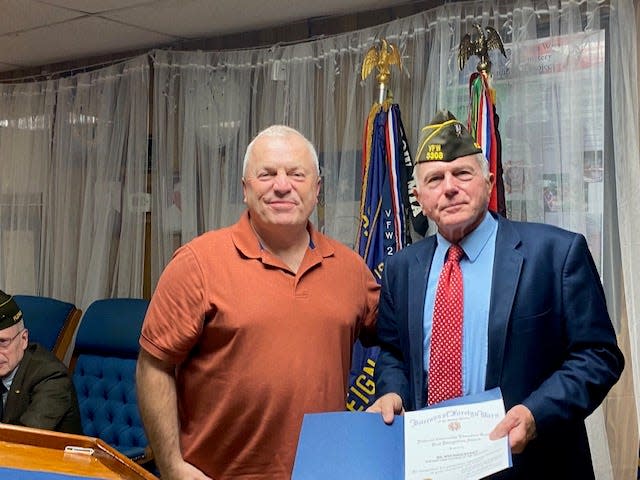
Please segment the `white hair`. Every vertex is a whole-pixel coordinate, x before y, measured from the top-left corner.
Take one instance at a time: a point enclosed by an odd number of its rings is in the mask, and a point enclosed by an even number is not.
[[[284,125],[272,125],[259,132],[248,145],[244,156],[242,172],[243,176],[246,174],[246,169],[255,144],[258,139],[264,136],[271,137],[285,137],[291,135],[297,135],[303,140],[307,147],[314,163],[316,170],[316,174],[320,175],[318,155],[315,148],[311,142],[301,133],[297,130],[291,127]]]

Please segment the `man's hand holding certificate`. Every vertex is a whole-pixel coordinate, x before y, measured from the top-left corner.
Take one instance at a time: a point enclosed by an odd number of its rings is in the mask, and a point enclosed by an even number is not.
[[[335,480],[361,478],[387,480],[401,479],[410,480],[447,480],[478,479],[512,466],[508,437],[492,441],[488,434],[506,414],[499,388],[480,394],[446,401],[422,410],[410,412],[396,418],[392,425],[385,425],[379,414],[347,412],[305,415],[293,472],[293,480],[330,479]]]

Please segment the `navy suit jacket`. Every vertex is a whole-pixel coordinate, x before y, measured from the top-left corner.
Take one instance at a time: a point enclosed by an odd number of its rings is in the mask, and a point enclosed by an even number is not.
[[[598,273],[584,237],[550,225],[514,222],[497,215],[498,222],[488,328],[488,359],[485,388],[501,387],[507,410],[517,404],[523,404],[530,409],[536,421],[537,437],[529,443],[522,454],[513,456],[514,467],[490,478],[565,478],[588,479],[594,477],[584,420],[603,400],[622,372],[624,363],[606,306],[604,294]],[[423,311],[427,280],[436,244],[436,236],[431,236],[410,245],[388,258],[384,266],[377,329],[381,350],[375,367],[376,397],[395,391],[401,396],[406,410],[422,409],[426,402],[426,374],[423,368]]]

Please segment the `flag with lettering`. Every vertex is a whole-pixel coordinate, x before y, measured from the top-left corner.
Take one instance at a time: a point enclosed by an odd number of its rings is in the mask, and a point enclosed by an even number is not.
[[[364,131],[362,158],[362,184],[360,204],[360,220],[356,242],[356,250],[363,257],[376,278],[380,283],[385,258],[395,253],[411,241],[409,226],[413,219],[409,196],[409,192],[413,190],[412,169],[412,161],[398,105],[386,101],[381,104],[375,103],[369,114]],[[357,411],[365,410],[372,402],[375,391],[373,372],[379,351],[379,347],[365,348],[357,341],[354,351],[347,402],[347,409]],[[425,223],[427,218],[417,220]]]

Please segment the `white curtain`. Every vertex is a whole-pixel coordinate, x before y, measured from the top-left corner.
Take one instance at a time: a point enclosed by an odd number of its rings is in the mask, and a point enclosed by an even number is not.
[[[608,432],[613,433],[621,448],[612,456],[614,467],[619,464],[632,466],[632,459],[638,466],[638,433],[640,417],[640,370],[637,366],[640,358],[640,330],[638,326],[640,315],[640,217],[637,213],[640,200],[640,189],[637,182],[640,177],[640,131],[638,86],[640,82],[638,69],[639,51],[638,22],[640,18],[640,5],[637,0],[633,3],[629,0],[614,3],[611,9],[610,31],[611,109],[612,114],[609,134],[612,138],[613,149],[610,153],[615,170],[610,177],[612,186],[606,200],[607,212],[614,221],[611,230],[606,232],[612,246],[618,246],[620,253],[620,262],[613,265],[613,271],[609,277],[612,281],[604,282],[616,304],[621,333],[621,337],[627,363],[622,381],[610,395],[605,407],[612,411],[612,417],[607,413]],[[619,478],[637,478],[630,470],[623,470]]]
[[[456,50],[464,33],[474,33],[473,23],[496,28],[505,43],[507,59],[494,50],[491,54],[500,125],[508,217],[559,225],[585,234],[603,277],[610,281],[607,290],[615,326],[621,334],[623,325],[619,275],[611,266],[621,263],[616,220],[603,217],[611,208],[614,177],[620,176],[615,159],[636,164],[638,153],[632,142],[615,147],[625,149],[623,157],[613,152],[606,119],[615,119],[632,130],[629,118],[637,117],[638,102],[624,92],[608,97],[619,72],[628,72],[628,60],[622,66],[606,59],[617,42],[620,59],[631,57],[636,48],[634,17],[620,12],[630,9],[630,0],[620,2],[572,1],[457,2],[373,28],[309,42],[250,50],[214,52],[153,51],[154,87],[154,131],[152,227],[160,247],[151,262],[154,283],[176,246],[204,231],[233,223],[243,209],[240,182],[243,148],[258,130],[272,123],[286,123],[300,129],[319,147],[324,184],[322,204],[314,221],[329,234],[352,246],[357,228],[362,130],[367,112],[377,95],[374,79],[361,80],[361,62],[368,49],[381,37],[397,44],[403,56],[403,69],[393,74],[390,89],[401,108],[411,147],[416,144],[419,127],[429,120],[437,108],[445,108],[466,119],[469,101],[468,80],[476,65],[470,61],[460,73]],[[635,424],[623,432],[607,419],[626,417],[631,402],[606,402],[588,421],[597,478],[635,478],[638,442]],[[626,103],[623,111],[617,109],[618,103]],[[635,88],[635,83],[625,83],[625,88]],[[627,183],[638,177],[628,174]],[[632,372],[630,357],[626,372]],[[633,110],[631,117],[621,114]]]
[[[55,103],[55,81],[15,85],[0,85],[0,172],[0,283],[7,292],[26,293],[35,291],[39,282],[42,255],[41,240],[45,230],[43,214],[44,195],[49,181],[51,157],[51,144]]]
[[[104,69],[45,82],[0,85],[0,287],[13,292],[52,295],[85,307],[95,298],[110,296],[142,296],[148,136],[152,137],[150,186],[151,200],[150,284],[152,289],[176,247],[205,231],[234,223],[244,208],[240,180],[243,151],[255,132],[273,123],[285,123],[302,130],[319,149],[323,178],[322,200],[312,220],[326,233],[353,247],[357,229],[361,168],[360,152],[365,118],[377,96],[374,74],[364,80],[360,77],[363,55],[382,37],[397,45],[402,55],[402,70],[393,70],[389,88],[400,107],[411,150],[416,146],[419,128],[441,107],[465,119],[469,103],[468,80],[478,61],[473,56],[460,72],[456,52],[463,34],[475,32],[473,24],[495,27],[505,44],[507,59],[496,50],[490,52],[499,118],[508,216],[515,219],[551,223],[584,233],[601,272],[611,312],[628,363],[621,381],[587,422],[598,479],[636,479],[638,455],[638,405],[640,382],[634,368],[639,356],[638,305],[640,294],[640,217],[635,213],[640,202],[640,179],[637,12],[631,0],[591,0],[569,1],[500,0],[452,3],[371,28],[306,42],[235,51],[191,52],[156,50],[145,56]],[[150,103],[152,124],[147,126]],[[154,76],[150,94],[150,68]]]
[[[323,200],[314,221],[329,234],[352,246],[358,222],[361,136],[365,117],[377,94],[373,78],[361,80],[361,62],[368,49],[381,37],[399,45],[404,69],[393,74],[390,89],[400,106],[411,146],[415,145],[419,127],[429,120],[437,108],[445,108],[466,119],[469,101],[468,80],[476,65],[470,61],[460,73],[456,51],[463,34],[474,32],[473,23],[496,28],[505,43],[507,59],[497,51],[491,52],[493,79],[499,116],[508,216],[516,219],[551,223],[584,233],[605,281],[614,323],[621,334],[625,333],[624,298],[635,299],[632,282],[623,298],[621,288],[633,281],[629,270],[622,283],[616,265],[634,265],[625,262],[625,242],[636,241],[637,236],[619,236],[617,219],[603,215],[621,207],[615,201],[616,176],[619,199],[630,196],[638,155],[637,143],[625,139],[635,138],[638,100],[630,92],[637,85],[628,65],[635,64],[635,28],[629,0],[609,3],[588,0],[583,2],[562,1],[472,2],[453,3],[373,28],[309,42],[251,50],[215,52],[153,52],[154,86],[153,188],[154,196],[152,245],[159,245],[152,261],[152,279],[154,283],[176,246],[204,231],[234,223],[243,207],[240,183],[243,148],[258,130],[272,123],[287,123],[300,129],[317,145],[322,161]],[[637,467],[637,423],[622,428],[613,420],[636,414],[629,396],[628,388],[618,387],[588,422],[597,478],[635,478]],[[610,129],[612,119],[615,131],[630,134],[614,137],[616,151],[612,151]],[[629,169],[627,192],[620,183],[621,172]],[[633,208],[626,207],[624,217],[631,226]],[[615,96],[617,81],[624,82],[624,89]],[[625,375],[633,371],[630,355]],[[632,345],[637,336],[631,328]]]
[[[9,292],[49,296],[71,302],[84,310],[95,299],[116,296],[142,297],[145,213],[140,204],[147,192],[148,155],[149,73],[148,55],[133,60],[96,71],[48,81],[0,86],[0,159],[3,173],[0,177],[0,210],[2,253],[0,268],[0,285]]]

